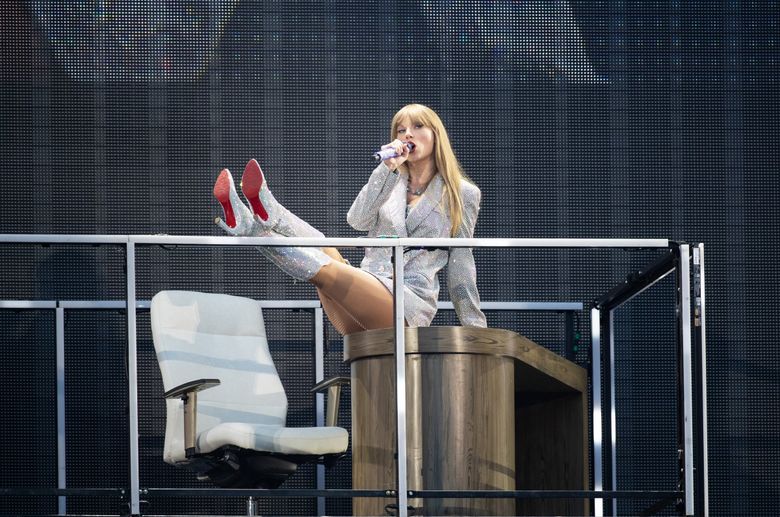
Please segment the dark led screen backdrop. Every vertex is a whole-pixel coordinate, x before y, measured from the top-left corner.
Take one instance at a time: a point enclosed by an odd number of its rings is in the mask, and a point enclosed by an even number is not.
[[[779,246],[780,5],[773,1],[345,1],[30,0],[2,2],[0,72],[0,234],[122,234],[221,235],[212,219],[221,212],[210,191],[221,167],[239,176],[248,159],[257,157],[278,200],[329,236],[360,236],[346,224],[345,214],[373,168],[371,154],[389,139],[390,118],[402,105],[416,101],[433,107],[443,118],[460,161],[483,195],[476,237],[565,237],[664,238],[706,245],[707,259],[709,496],[712,515],[777,515],[780,492],[780,361],[776,328],[780,275]],[[628,490],[676,489],[675,284],[667,278],[620,310],[616,320],[617,488]],[[129,487],[126,315],[118,310],[68,312],[65,321],[66,462],[68,487]],[[0,311],[0,435],[6,445],[0,453],[0,487],[55,487],[57,482],[56,373],[53,311]],[[574,320],[581,338],[575,361],[589,368],[589,303],[658,257],[648,250],[475,250],[481,298],[486,301],[582,301],[586,307]],[[314,300],[314,289],[284,276],[253,249],[167,246],[138,248],[137,297],[147,301],[160,289],[192,289],[272,300]],[[124,250],[120,247],[5,245],[0,245],[0,300],[124,300]],[[140,483],[148,487],[199,487],[195,476],[163,464],[164,406],[147,313],[138,312]],[[310,312],[278,309],[265,315],[271,347],[290,399],[290,425],[313,425],[313,318]],[[488,325],[514,330],[561,354],[564,337],[563,315],[490,312]],[[244,501],[150,497],[142,508],[148,513],[243,513]],[[8,497],[0,500],[0,514],[57,513],[56,497]],[[68,497],[69,513],[123,512],[119,498]],[[263,513],[301,515],[316,513],[316,499],[263,501]],[[341,337],[327,325],[326,375],[344,372]],[[350,488],[350,455],[326,475],[328,488]],[[286,487],[315,487],[315,469],[304,467]],[[349,500],[327,501],[328,514],[350,514]],[[635,514],[645,508],[640,500],[618,503],[619,514]],[[458,324],[454,314],[442,310],[434,324]],[[341,410],[343,425],[350,427],[348,393]],[[343,251],[354,265],[360,261],[362,250]]]

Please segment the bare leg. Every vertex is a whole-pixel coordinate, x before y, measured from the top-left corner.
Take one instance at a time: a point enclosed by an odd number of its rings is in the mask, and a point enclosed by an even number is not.
[[[334,300],[329,297],[321,290],[317,289],[318,295],[324,310],[329,320],[335,328],[342,336],[366,330],[362,323],[353,318],[350,313]]]
[[[365,330],[361,323],[356,320],[342,307],[334,300],[327,296],[324,292],[317,288],[317,292],[325,312],[332,324],[341,335],[345,335]],[[320,248],[323,252],[334,260],[346,264],[346,260],[344,259],[336,248]]]
[[[357,320],[343,307],[335,300],[329,297],[321,289],[317,288],[318,295],[322,304],[324,310],[332,324],[341,335],[346,335],[365,330],[366,328],[361,322]],[[323,252],[335,261],[346,264],[346,262],[336,248],[322,248]]]
[[[346,334],[358,331],[392,327],[394,322],[393,313],[393,298],[383,284],[369,273],[341,262],[334,261],[321,268],[310,280],[317,288],[324,310],[339,332]]]

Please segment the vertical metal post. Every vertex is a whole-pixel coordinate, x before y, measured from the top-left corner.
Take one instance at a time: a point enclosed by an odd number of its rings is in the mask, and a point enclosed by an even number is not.
[[[571,311],[566,311],[564,314],[565,339],[564,337],[564,357],[568,360],[574,362],[576,358],[576,354],[574,349],[575,345],[575,336],[574,313]]]
[[[404,258],[402,246],[397,245],[393,247],[394,285],[394,315],[395,337],[395,350],[397,421],[397,472],[398,476],[397,491],[398,517],[408,517],[407,468],[406,404],[405,338],[404,297]]]
[[[138,415],[137,364],[136,308],[135,250],[133,242],[128,242],[126,252],[126,263],[127,297],[126,306],[127,310],[128,354],[128,384],[129,432],[130,460],[130,515],[140,515],[140,484],[139,480]]]
[[[609,404],[610,434],[609,438],[610,444],[609,450],[610,462],[610,474],[611,482],[609,488],[611,490],[617,490],[616,459],[617,454],[616,441],[616,409],[615,394],[616,390],[615,359],[614,322],[614,308],[607,312],[608,343],[609,377]],[[618,500],[614,499],[610,501],[613,516],[618,516]]]
[[[695,306],[694,324],[699,327],[697,355],[698,363],[699,392],[697,393],[699,402],[699,414],[700,454],[700,463],[697,467],[700,481],[700,496],[702,513],[705,517],[709,515],[708,459],[707,395],[706,341],[705,269],[704,264],[704,243],[699,243],[693,250],[695,277],[698,277],[698,289],[695,289]]]
[[[679,248],[679,291],[678,295],[679,307],[678,315],[680,326],[682,353],[682,368],[681,377],[683,397],[683,423],[684,489],[685,515],[694,515],[694,495],[693,442],[693,396],[691,321],[691,310],[690,253],[689,244],[681,244]]]
[[[324,380],[324,313],[322,308],[314,308],[315,357],[315,382],[317,383]],[[324,393],[315,393],[315,402],[316,426],[321,427],[325,425],[324,412]],[[316,489],[321,490],[325,488],[325,466],[318,464],[316,468]],[[325,504],[325,498],[321,496],[317,498],[317,516],[324,516],[326,511]]]
[[[56,362],[56,408],[57,414],[56,418],[57,426],[57,487],[64,490],[67,486],[66,465],[65,406],[65,343],[64,334],[65,330],[64,319],[64,308],[58,306],[55,310]],[[58,496],[58,514],[64,516],[67,512],[66,496]]]
[[[591,349],[592,417],[593,439],[593,463],[594,491],[603,491],[603,469],[602,456],[603,452],[602,435],[603,424],[602,415],[601,363],[601,314],[599,308],[591,308]],[[594,500],[594,517],[603,517],[603,499],[598,498]]]

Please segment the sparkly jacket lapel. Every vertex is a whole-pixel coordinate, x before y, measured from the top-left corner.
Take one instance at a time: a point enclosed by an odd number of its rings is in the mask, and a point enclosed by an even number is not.
[[[442,203],[442,198],[444,183],[440,174],[436,174],[432,179],[430,183],[418,202],[412,207],[406,219],[406,230],[409,236],[413,236],[416,228],[429,216],[431,211]],[[403,193],[405,198],[406,192],[406,185],[404,185]]]

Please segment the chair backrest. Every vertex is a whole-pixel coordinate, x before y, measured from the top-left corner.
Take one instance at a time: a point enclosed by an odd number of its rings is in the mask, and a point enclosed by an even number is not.
[[[246,298],[225,295],[183,291],[163,291],[154,296],[151,305],[151,325],[154,344],[165,390],[169,390],[186,382],[202,378],[218,378],[222,385],[198,393],[197,434],[225,422],[236,422],[284,427],[287,413],[287,399],[269,351],[261,309],[257,301]],[[183,434],[183,412],[181,400],[167,400],[167,411],[164,460],[169,463],[185,461]]]

